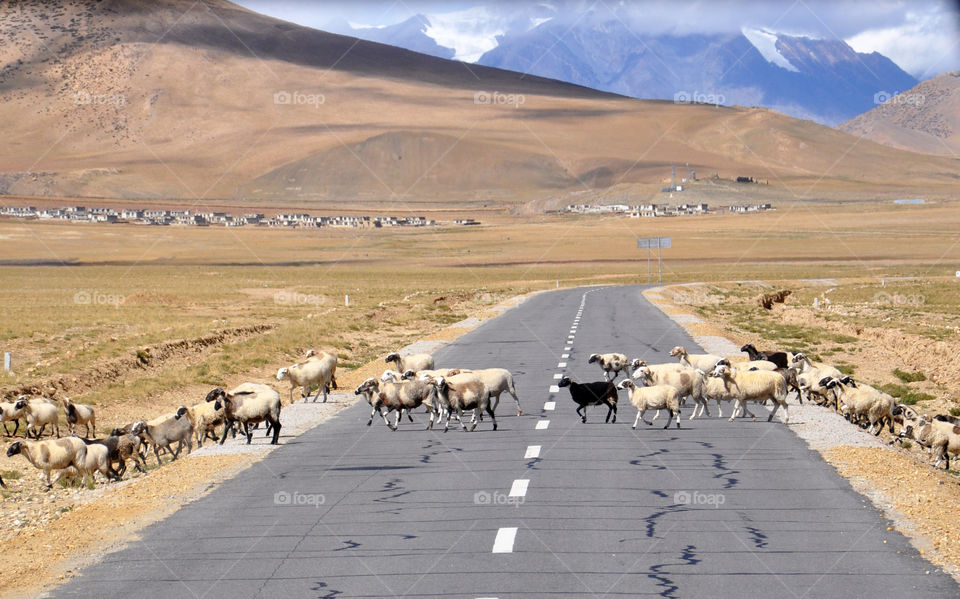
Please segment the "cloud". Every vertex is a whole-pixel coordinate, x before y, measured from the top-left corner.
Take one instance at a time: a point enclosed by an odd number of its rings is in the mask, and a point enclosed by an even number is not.
[[[947,70],[960,70],[960,38],[956,30],[956,15],[944,12],[929,14],[911,12],[907,14],[905,23],[898,26],[873,29],[860,32],[846,40],[849,45],[857,51],[867,53],[875,51],[887,56],[905,70],[918,79],[926,79]]]

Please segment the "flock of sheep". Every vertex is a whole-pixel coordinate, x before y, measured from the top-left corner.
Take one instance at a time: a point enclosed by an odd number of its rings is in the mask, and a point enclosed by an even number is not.
[[[960,454],[960,428],[942,416],[931,418],[920,414],[907,405],[898,404],[892,396],[866,384],[858,383],[833,366],[815,362],[803,353],[761,352],[749,343],[740,349],[748,355],[748,361],[732,362],[727,358],[710,354],[690,354],[681,346],[674,347],[669,354],[678,361],[654,365],[619,353],[592,354],[587,362],[599,364],[605,380],[579,383],[564,375],[557,385],[568,389],[583,423],[588,405],[607,405],[606,422],[616,422],[618,394],[624,389],[637,412],[633,428],[642,420],[650,426],[652,422],[643,417],[648,410],[668,411],[667,428],[675,420],[680,428],[680,411],[689,397],[694,403],[690,419],[710,414],[709,401],[716,401],[717,417],[722,417],[722,402],[734,402],[730,422],[740,415],[756,418],[749,408],[750,403],[773,404],[768,421],[782,408],[784,424],[788,422],[787,392],[795,391],[800,404],[805,399],[841,412],[846,419],[878,436],[885,425],[892,435],[895,421],[903,422],[897,440],[912,439],[935,455],[937,468],[944,461],[948,469],[950,454]],[[393,353],[385,360],[395,365],[380,377],[367,379],[354,392],[365,397],[372,408],[368,426],[377,412],[390,429],[396,430],[403,414],[424,405],[430,415],[428,430],[445,417],[444,431],[448,430],[450,417],[456,417],[468,431],[463,412],[473,412],[471,431],[486,412],[496,430],[495,410],[502,392],[509,392],[517,402],[519,416],[522,412],[509,370],[498,368],[475,370],[460,368],[435,369],[433,359],[428,353],[405,357]],[[387,417],[392,410],[397,414],[392,425]],[[616,380],[621,372],[627,377],[616,385]]]
[[[21,421],[25,422],[24,440],[13,441],[7,449],[7,457],[21,455],[43,473],[47,488],[52,488],[51,473],[58,472],[57,480],[64,476],[81,476],[83,484],[93,483],[98,472],[108,479],[119,480],[126,471],[128,461],[132,460],[137,471],[146,472],[145,458],[151,450],[161,466],[161,452],[169,452],[175,461],[185,445],[188,454],[192,451],[194,441],[201,447],[206,437],[224,443],[228,435],[241,429],[250,444],[254,429],[264,422],[272,444],[277,444],[281,427],[280,416],[282,405],[279,393],[269,385],[247,382],[229,391],[218,387],[209,392],[204,401],[191,407],[181,406],[174,412],[148,421],[139,421],[112,430],[111,435],[96,439],[96,415],[93,406],[72,403],[68,397],[61,400],[20,396],[13,402],[0,402],[0,416],[7,437],[15,436],[20,429]],[[291,402],[294,388],[303,387],[303,397],[308,397],[312,386],[318,386],[314,401],[323,393],[325,402],[330,388],[336,388],[336,355],[309,350],[304,361],[278,371],[277,381],[289,380]],[[60,408],[61,404],[72,436],[60,438]],[[48,426],[55,438],[41,439]],[[85,426],[83,439],[77,435],[79,425]],[[10,422],[14,423],[13,432],[7,427]]]
[[[931,418],[906,405],[898,404],[892,396],[869,385],[856,382],[833,366],[815,362],[803,353],[761,352],[749,343],[740,349],[750,357],[748,361],[731,363],[730,359],[710,354],[689,354],[679,345],[669,352],[678,362],[650,364],[638,359],[630,360],[622,353],[592,354],[588,362],[600,364],[605,381],[579,384],[566,377],[561,378],[560,387],[568,386],[583,421],[587,422],[584,408],[589,405],[608,405],[607,421],[616,421],[617,390],[628,390],[630,401],[638,410],[633,429],[641,419],[650,424],[643,416],[647,410],[668,410],[667,428],[675,416],[679,427],[680,409],[688,396],[695,402],[690,419],[709,413],[708,402],[715,400],[718,416],[722,416],[721,402],[735,402],[730,422],[740,413],[756,418],[747,407],[752,402],[774,404],[768,422],[781,407],[784,413],[783,423],[788,423],[787,392],[796,390],[798,402],[802,403],[804,398],[842,413],[846,419],[878,435],[885,425],[893,435],[895,419],[903,423],[894,441],[913,440],[930,451],[936,459],[935,468],[943,462],[948,470],[950,455],[960,454],[960,427],[947,417],[939,415]],[[613,383],[621,371],[628,377],[618,385]]]
[[[960,453],[960,428],[942,417],[928,418],[872,386],[855,382],[834,367],[812,361],[804,353],[761,352],[751,345],[743,347],[750,360],[738,363],[713,354],[689,354],[681,345],[670,350],[676,362],[653,364],[618,353],[592,354],[587,362],[599,364],[605,378],[601,381],[579,383],[564,375],[557,386],[568,388],[583,423],[588,405],[607,405],[606,422],[616,422],[618,391],[625,390],[637,413],[633,428],[639,424],[648,410],[668,411],[667,428],[675,420],[680,428],[680,412],[689,396],[694,405],[690,419],[710,414],[709,401],[716,401],[717,416],[722,417],[722,402],[734,402],[730,422],[738,415],[755,417],[748,404],[773,402],[768,421],[782,408],[784,424],[788,422],[787,392],[794,389],[801,404],[804,398],[832,408],[878,436],[884,425],[893,433],[896,416],[903,424],[897,440],[912,439],[936,456],[936,466]],[[113,429],[110,435],[96,440],[96,415],[92,406],[73,403],[68,397],[61,400],[21,396],[14,402],[0,402],[0,414],[6,436],[16,435],[24,420],[26,437],[9,445],[7,456],[22,455],[44,474],[47,488],[52,487],[51,474],[82,476],[83,483],[92,482],[97,471],[109,479],[120,480],[132,459],[137,470],[145,473],[145,459],[150,449],[161,466],[161,451],[169,452],[175,461],[185,444],[188,453],[208,437],[221,443],[241,429],[250,444],[254,429],[264,422],[273,445],[279,443],[281,395],[269,385],[246,382],[229,391],[218,387],[209,392],[204,401],[192,407],[180,406],[175,413]],[[368,426],[378,412],[387,426],[396,431],[403,415],[423,406],[429,414],[428,430],[443,420],[445,433],[453,416],[465,430],[474,430],[486,413],[497,430],[495,411],[503,393],[509,393],[517,403],[517,415],[523,413],[510,370],[499,368],[476,369],[456,368],[436,369],[432,356],[423,353],[406,357],[394,352],[384,360],[394,366],[378,378],[368,378],[354,391],[372,406]],[[310,350],[303,361],[277,371],[277,381],[290,381],[290,402],[297,387],[305,400],[316,386],[313,402],[336,387],[336,354]],[[60,404],[72,436],[60,438]],[[56,438],[40,440],[48,425]],[[80,425],[85,427],[85,437],[76,436]],[[389,412],[397,412],[393,424],[388,420]],[[472,412],[470,428],[464,417]],[[627,377],[615,383],[621,372]],[[12,434],[6,424],[15,423]]]

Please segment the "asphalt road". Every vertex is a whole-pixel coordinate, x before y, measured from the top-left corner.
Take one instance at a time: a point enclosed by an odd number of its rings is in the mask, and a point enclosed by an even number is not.
[[[604,597],[608,596],[833,598],[856,597],[959,597],[960,589],[952,579],[923,559],[873,506],[779,421],[688,420],[689,404],[680,428],[631,427],[635,412],[622,392],[617,424],[603,424],[606,408],[589,408],[587,424],[580,423],[567,390],[549,391],[561,371],[580,381],[601,379],[599,367],[585,363],[590,352],[621,351],[659,363],[674,344],[694,345],[683,331],[642,299],[640,287],[562,290],[539,295],[436,353],[438,366],[509,367],[514,373],[525,414],[518,418],[511,397],[502,398],[496,433],[487,419],[473,433],[424,431],[425,415],[393,432],[377,421],[368,429],[366,404],[356,406],[290,442],[218,489],[144,531],[141,539],[55,592],[55,597],[182,597],[187,599],[265,597]]]

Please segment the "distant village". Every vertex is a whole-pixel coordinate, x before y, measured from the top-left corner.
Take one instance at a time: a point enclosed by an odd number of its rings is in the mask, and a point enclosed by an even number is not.
[[[314,216],[304,213],[278,214],[270,219],[261,213],[251,213],[235,216],[227,212],[206,212],[185,210],[131,209],[118,210],[104,207],[90,208],[75,206],[53,209],[39,209],[35,207],[3,206],[0,210],[0,216],[25,219],[54,220],[77,222],[112,223],[130,223],[157,226],[214,226],[237,227],[249,226],[303,228],[337,227],[356,228],[375,228],[408,226],[413,227],[436,226],[437,222],[421,216]],[[461,226],[480,225],[479,221],[471,219],[456,219],[452,224]]]
[[[761,212],[774,209],[770,203],[733,205],[710,208],[707,203],[683,204],[650,203],[632,206],[623,204],[603,205],[589,205],[583,204],[569,205],[565,208],[567,213],[590,214],[621,214],[634,218],[682,216],[728,213],[750,213]]]

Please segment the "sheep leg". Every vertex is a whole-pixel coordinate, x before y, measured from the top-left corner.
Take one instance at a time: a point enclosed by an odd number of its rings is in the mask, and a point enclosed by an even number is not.
[[[641,412],[638,410],[635,420],[632,427],[634,429],[638,428],[637,427],[637,425],[641,417]]]
[[[665,426],[664,425],[664,429],[668,429],[674,417],[674,412],[672,409],[668,409],[668,420]],[[677,420],[677,424],[679,429],[680,422],[678,416]]]
[[[658,408],[654,416],[649,424],[653,424],[651,423],[654,421],[659,417],[660,411]]]
[[[493,425],[492,430],[497,431],[497,423],[495,417],[495,408],[489,405],[489,402],[486,407],[486,412],[490,415]]]
[[[581,416],[581,420],[584,424],[586,421],[586,414],[585,410],[586,406],[584,405],[580,405],[577,410],[576,409],[577,414]]]
[[[645,409],[641,411],[638,411],[638,416],[643,422],[649,426],[652,426],[653,422],[651,419],[651,421],[647,421],[643,416],[643,415],[646,411],[646,409]]]
[[[388,428],[391,428],[391,430],[396,430],[396,428],[391,425],[387,417],[389,414],[389,409],[386,413],[386,415],[382,410],[380,414]]]
[[[223,445],[229,433],[233,430],[235,425],[233,420],[226,420],[222,437],[219,442],[220,445]]]
[[[412,423],[414,422],[414,419],[412,417],[412,411],[408,410],[407,413],[408,421]]]
[[[281,425],[279,418],[270,421],[273,427],[273,437],[271,441],[271,445],[277,445],[280,433]]]
[[[768,422],[772,421],[773,418],[780,406],[780,402],[774,401],[774,405],[773,409],[769,415],[767,420]],[[786,413],[786,408],[784,405],[784,409]]]
[[[728,419],[729,422],[733,422],[740,410],[741,404],[741,399],[736,399],[732,415]]]
[[[404,410],[405,409],[401,408],[397,411],[397,413],[394,425],[394,430],[397,430],[403,414]]]
[[[616,421],[617,407],[616,403],[611,402],[607,404],[609,405],[607,417],[607,422],[615,423]],[[612,413],[612,421],[610,418]]]

